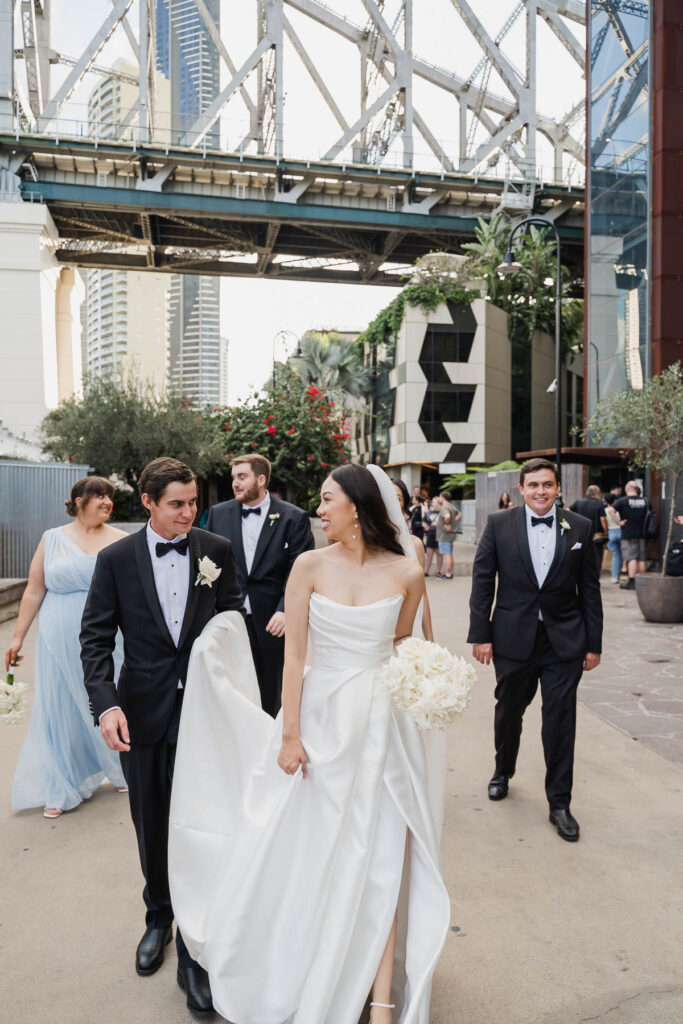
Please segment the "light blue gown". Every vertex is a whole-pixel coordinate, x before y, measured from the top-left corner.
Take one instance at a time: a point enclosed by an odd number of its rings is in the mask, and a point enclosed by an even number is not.
[[[118,753],[107,748],[99,730],[94,725],[83,680],[79,638],[82,614],[95,565],[95,556],[86,555],[60,527],[46,531],[44,551],[44,578],[47,591],[39,611],[35,663],[35,695],[28,733],[21,751],[13,783],[12,806],[14,810],[45,806],[69,811],[91,795],[94,789],[107,779],[116,786],[125,786]],[[115,657],[117,677],[122,658],[119,644]]]

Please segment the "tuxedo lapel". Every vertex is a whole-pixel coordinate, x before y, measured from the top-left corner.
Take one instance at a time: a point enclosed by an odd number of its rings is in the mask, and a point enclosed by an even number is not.
[[[165,621],[157,593],[152,565],[147,540],[147,527],[142,527],[135,536],[135,548],[138,571],[145,596],[155,623],[165,640],[175,648],[175,644]]]
[[[189,584],[187,601],[177,648],[181,649],[190,629],[199,598],[199,585],[194,586],[198,570],[198,562],[201,557],[199,531],[192,528],[189,535]]]
[[[544,588],[559,570],[564,560],[568,545],[568,539],[567,535],[569,531],[562,531],[560,526],[561,512],[556,506],[555,513],[555,524],[556,534],[555,553],[543,585]]]
[[[508,514],[517,516],[517,522],[518,544],[521,557],[531,579],[536,586],[538,586],[538,580],[534,568],[529,545],[527,527],[527,520],[525,508],[525,503],[520,508],[512,511]]]
[[[279,530],[282,519],[282,510],[277,499],[271,498],[269,510],[260,532],[255,551],[251,568],[249,572],[249,576],[253,575],[274,534]],[[280,518],[274,519],[269,519],[268,517],[276,514]]]

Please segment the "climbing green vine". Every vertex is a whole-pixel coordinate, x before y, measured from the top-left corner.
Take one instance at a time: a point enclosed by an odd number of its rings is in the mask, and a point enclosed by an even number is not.
[[[438,283],[419,283],[408,285],[384,308],[358,337],[357,343],[362,346],[367,342],[372,347],[390,343],[396,337],[404,318],[406,304],[412,307],[419,307],[425,315],[435,311],[443,302],[451,302],[458,306],[469,306],[474,298],[480,297],[478,292],[464,287],[458,282],[446,280]]]

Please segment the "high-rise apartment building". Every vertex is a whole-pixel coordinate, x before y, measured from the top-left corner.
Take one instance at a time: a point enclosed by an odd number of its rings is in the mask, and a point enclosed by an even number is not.
[[[86,297],[82,320],[84,328],[83,365],[87,374],[100,375],[134,373],[139,380],[151,381],[158,393],[166,388],[168,377],[168,354],[167,301],[170,281],[168,275],[147,271],[123,271],[92,269],[86,272]],[[127,113],[137,101],[137,88],[131,83],[113,76],[103,80],[91,93],[88,105],[89,128],[102,139],[123,137],[128,129],[125,125]],[[158,84],[157,98],[160,111],[169,105],[168,84],[162,79]],[[113,70],[134,76],[136,69],[119,60]]]
[[[225,363],[220,335],[220,280],[216,277],[174,274],[171,285],[169,307],[170,382],[189,400],[199,405],[221,405],[226,399]],[[195,5],[189,0],[157,0],[157,71],[170,82],[170,110],[172,131],[179,135],[191,129],[219,91],[219,56]],[[207,9],[218,26],[220,18],[220,0],[206,0]],[[208,145],[217,145],[216,132],[210,132],[207,138]]]

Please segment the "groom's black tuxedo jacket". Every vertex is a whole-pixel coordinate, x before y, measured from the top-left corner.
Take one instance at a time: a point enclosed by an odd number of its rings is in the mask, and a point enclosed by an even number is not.
[[[176,707],[178,681],[185,683],[192,644],[209,620],[218,612],[229,610],[243,611],[243,599],[236,577],[232,547],[224,538],[193,528],[189,533],[188,571],[190,575],[187,602],[177,648],[166,625],[157,593],[146,534],[144,529],[100,551],[83,613],[80,640],[84,679],[96,725],[102,712],[118,704],[127,717],[132,743],[155,744],[166,732]],[[222,571],[213,585],[195,585],[199,558],[207,555]],[[121,630],[124,642],[124,660],[117,687],[114,683],[113,653],[117,629]]]
[[[493,655],[522,662],[530,657],[535,643],[540,608],[548,638],[559,660],[566,661],[582,657],[588,652],[600,654],[603,617],[598,571],[592,540],[593,526],[585,517],[564,509],[555,509],[556,544],[554,557],[543,585],[539,587],[533,566],[528,539],[525,509],[523,505],[512,510],[505,510],[491,514],[479,542],[474,563],[470,610],[469,643],[493,643]],[[495,608],[491,617],[497,575],[498,581]],[[561,530],[562,519],[568,523],[569,529]],[[534,529],[548,529],[541,524]]]
[[[271,495],[269,510],[260,532],[251,568],[247,570],[242,536],[241,504],[235,499],[212,506],[207,521],[206,528],[230,540],[234,551],[238,583],[244,593],[248,595],[254,624],[259,633],[263,632],[261,639],[264,644],[279,649],[282,645],[282,640],[265,633],[265,627],[275,611],[284,611],[284,593],[292,566],[299,554],[313,548],[315,544],[308,515],[298,507]]]

